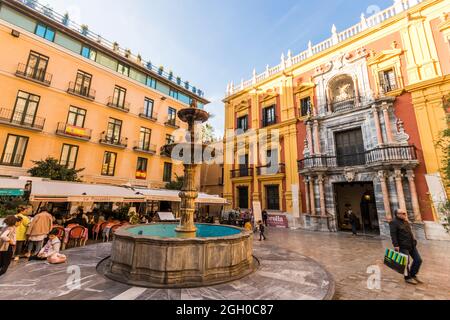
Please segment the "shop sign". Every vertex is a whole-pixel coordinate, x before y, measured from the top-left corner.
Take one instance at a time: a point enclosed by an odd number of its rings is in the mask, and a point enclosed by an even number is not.
[[[269,215],[268,218],[268,225],[271,227],[284,228],[288,228],[288,220],[286,216],[282,215]]]

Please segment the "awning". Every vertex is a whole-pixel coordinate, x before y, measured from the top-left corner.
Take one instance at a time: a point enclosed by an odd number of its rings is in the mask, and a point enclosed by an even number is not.
[[[0,179],[0,196],[22,196],[24,193],[24,189],[26,182],[27,181],[15,179]]]
[[[116,186],[78,183],[74,183],[51,181],[35,181],[32,185],[32,189],[30,201],[55,202],[144,202],[146,198],[134,191],[128,188]]]
[[[158,201],[181,202],[179,195],[180,191],[160,189],[147,189],[123,187],[119,186],[80,183],[39,180],[33,180],[30,201],[49,202],[132,202]],[[10,190],[14,189],[23,190],[27,180],[13,179],[0,179],[0,189]],[[200,193],[196,203],[203,204],[213,204],[222,205],[227,203],[226,200],[216,195],[209,195],[204,193]]]
[[[181,202],[179,195],[180,191],[173,190],[159,189],[138,189],[145,197],[147,201],[162,201],[177,202]],[[213,204],[222,205],[227,204],[226,199],[222,198],[217,195],[211,195],[203,193],[199,193],[199,197],[196,199],[196,203],[203,204]]]

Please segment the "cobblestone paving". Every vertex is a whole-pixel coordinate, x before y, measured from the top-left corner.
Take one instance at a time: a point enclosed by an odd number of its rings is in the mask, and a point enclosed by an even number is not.
[[[376,299],[391,300],[450,300],[450,242],[428,241],[421,242],[418,248],[424,262],[419,276],[426,284],[414,286],[405,283],[402,276],[384,266],[383,261],[385,248],[392,247],[389,239],[382,239],[378,237],[353,236],[341,233],[337,234],[320,233],[277,229],[269,229],[268,234],[268,242],[256,245],[279,247],[308,256],[324,266],[334,277],[336,288],[335,299],[346,300],[372,300]],[[378,266],[381,271],[381,290],[369,290],[367,283],[370,275],[366,272],[370,266]]]
[[[389,240],[379,238],[359,236],[355,237],[342,233],[336,234],[308,232],[299,230],[277,229],[269,229],[267,233],[268,240],[264,242],[255,241],[255,255],[262,259],[262,266],[256,274],[231,284],[214,287],[189,290],[158,290],[135,288],[109,280],[97,273],[96,266],[99,261],[109,255],[110,244],[95,245],[68,251],[70,265],[78,265],[81,269],[81,289],[67,289],[68,272],[67,265],[53,266],[40,262],[13,264],[7,274],[0,278],[0,299],[139,299],[221,299],[309,299],[320,296],[321,283],[315,280],[327,278],[317,266],[314,270],[304,267],[310,263],[303,256],[311,258],[323,266],[334,277],[335,299],[344,300],[372,300],[376,299],[393,300],[450,300],[450,242],[429,241],[418,244],[424,262],[420,275],[425,284],[416,286],[406,284],[401,276],[383,265],[384,249],[392,246]],[[368,290],[367,282],[370,275],[366,272],[370,266],[378,267],[381,272],[381,290]],[[312,293],[309,288],[315,288]]]

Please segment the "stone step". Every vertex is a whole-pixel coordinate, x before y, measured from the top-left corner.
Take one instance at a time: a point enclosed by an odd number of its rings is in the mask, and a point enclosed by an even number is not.
[[[424,224],[426,237],[428,240],[449,241],[450,241],[450,235],[447,231],[442,224],[435,222],[431,222],[426,221]]]

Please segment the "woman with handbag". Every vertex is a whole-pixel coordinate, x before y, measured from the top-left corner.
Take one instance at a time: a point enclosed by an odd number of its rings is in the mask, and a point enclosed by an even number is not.
[[[16,243],[16,228],[21,224],[21,219],[14,216],[8,216],[4,221],[4,223],[7,226],[1,230],[0,237],[0,276],[6,273],[7,269],[8,269],[13,256],[14,250]]]

